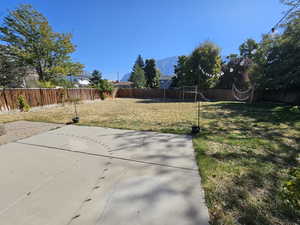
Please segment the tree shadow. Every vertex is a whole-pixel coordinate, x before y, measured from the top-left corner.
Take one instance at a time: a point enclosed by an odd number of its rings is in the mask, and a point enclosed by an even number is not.
[[[215,188],[213,195],[218,196],[217,200],[209,194],[209,201],[220,201],[219,203],[225,212],[233,212],[237,221],[241,224],[245,224],[249,225],[274,224],[279,221],[283,221],[289,224],[299,224],[300,213],[287,207],[280,197],[282,181],[286,178],[286,172],[289,168],[299,166],[300,142],[299,124],[300,120],[300,113],[290,111],[292,106],[270,104],[254,105],[235,103],[217,103],[203,106],[202,118],[208,121],[202,129],[202,132],[197,136],[208,143],[212,142],[220,145],[218,150],[211,150],[207,149],[201,152],[202,156],[207,157],[221,165],[226,165],[235,170],[229,172],[233,177],[222,184],[222,188]],[[287,135],[288,130],[293,130],[292,135]],[[220,224],[217,219],[213,219],[214,224]]]

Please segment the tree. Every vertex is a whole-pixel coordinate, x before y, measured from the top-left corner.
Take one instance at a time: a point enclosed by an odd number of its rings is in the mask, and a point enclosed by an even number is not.
[[[160,79],[162,75],[162,74],[158,68],[156,70],[156,75],[153,80],[153,84],[152,82],[153,86],[151,87],[156,88],[160,88]]]
[[[263,39],[260,44],[259,50],[254,59],[255,63],[250,70],[252,80],[256,83],[258,88],[262,89],[285,90],[299,90],[300,86],[300,38],[299,40],[300,32],[300,10],[296,10],[292,16],[285,23],[281,25],[283,32],[275,36],[268,35],[264,35]]]
[[[187,67],[186,64],[188,57],[183,55],[178,57],[177,65],[175,65],[175,70],[174,68],[175,76],[172,77],[172,82],[171,86],[174,87],[180,87],[184,85],[185,81],[185,76]]]
[[[136,60],[135,65],[138,64],[143,70],[145,65],[144,62],[144,61],[141,55],[138,55],[137,59]]]
[[[209,88],[215,86],[218,79],[221,74],[221,62],[220,49],[214,44],[210,42],[205,42],[194,50],[190,56],[186,57],[181,57],[179,64],[175,68],[176,76],[175,80],[178,85],[196,85],[200,88]]]
[[[67,34],[54,32],[45,17],[30,5],[22,5],[10,12],[4,19],[3,26],[0,27],[0,39],[7,44],[10,56],[14,58],[14,60],[23,64],[34,68],[38,74],[40,80],[50,80],[58,75],[67,75],[75,68],[79,69],[84,67],[79,63],[72,63],[71,60],[70,53],[75,52],[75,46],[71,43],[72,34]]]
[[[290,6],[296,6],[300,4],[300,0],[281,0],[282,3]]]
[[[222,64],[222,70],[223,74],[220,77],[217,83],[216,87],[220,88],[231,89],[234,82],[240,89],[248,89],[249,87],[249,83],[248,70],[249,68],[252,64],[252,60],[248,58],[241,57],[240,55],[234,54],[230,54]]]
[[[129,81],[133,82],[133,86],[136,88],[144,88],[146,84],[145,76],[144,71],[140,66],[141,65],[136,64],[135,65],[131,74],[131,76],[129,80]]]
[[[0,87],[9,87],[14,88],[23,86],[23,82],[26,72],[24,67],[20,65],[16,62],[7,54],[7,50],[6,46],[2,45],[0,45]]]
[[[247,39],[242,45],[241,44],[239,48],[240,52],[240,55],[245,58],[246,58],[246,57],[251,59],[252,58],[253,58],[257,50],[259,45],[258,44],[255,40],[251,39]]]
[[[146,83],[146,87],[153,88],[159,88],[160,73],[158,69],[156,69],[155,60],[153,59],[147,59],[145,63],[144,71],[145,73]]]
[[[100,71],[96,70],[95,69],[92,73],[90,80],[91,84],[94,85],[94,86],[99,84],[100,82],[101,84],[102,78],[102,73]]]

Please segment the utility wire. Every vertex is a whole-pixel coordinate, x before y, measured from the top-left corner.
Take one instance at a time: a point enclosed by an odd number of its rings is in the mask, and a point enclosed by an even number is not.
[[[271,32],[270,30],[268,34],[270,34],[270,33],[275,31],[276,27],[278,27],[282,22],[283,21],[284,21],[289,14],[298,7],[300,6],[300,3],[299,3],[295,5],[285,13],[285,15],[275,24],[276,25],[272,27]]]

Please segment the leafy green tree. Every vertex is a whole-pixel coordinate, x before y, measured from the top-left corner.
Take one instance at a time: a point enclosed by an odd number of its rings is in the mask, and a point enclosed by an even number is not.
[[[255,52],[256,53],[259,46],[257,42],[255,40],[251,39],[247,39],[242,45],[241,44],[239,48],[240,52],[240,55],[245,58],[246,57],[251,59],[252,58],[255,56]]]
[[[232,55],[227,56],[225,61],[222,62],[222,68],[223,74],[220,78],[217,83],[217,88],[231,89],[234,82],[237,80],[240,69],[240,64],[241,60],[239,55],[235,54],[230,54]]]
[[[207,88],[214,87],[216,84],[218,79],[221,74],[221,62],[222,62],[220,54],[220,49],[214,44],[210,42],[205,42],[194,50],[190,56],[186,57],[181,57],[179,63],[175,68],[176,76],[175,80],[177,83],[177,85],[197,85],[201,88]]]
[[[263,39],[260,44],[258,52],[254,58],[255,64],[250,68],[251,78],[258,88],[262,89],[285,90],[299,90],[300,86],[300,13],[300,9],[291,16],[286,23],[281,25],[282,29],[282,33],[274,36],[268,35],[264,35]]]
[[[161,75],[158,69],[156,69],[155,60],[153,59],[147,59],[145,63],[144,71],[145,73],[146,83],[146,87],[153,88],[159,88],[160,82],[159,84],[160,76]]]
[[[91,84],[94,85],[98,85],[102,80],[102,73],[100,71],[96,70],[95,69],[92,73],[90,80]]]
[[[185,80],[185,76],[187,67],[186,64],[188,57],[183,55],[178,57],[177,65],[175,65],[175,70],[174,68],[175,74],[176,75],[172,77],[172,82],[171,86],[174,87],[179,87],[184,85]]]
[[[136,88],[144,88],[146,85],[146,81],[144,71],[140,66],[139,64],[135,64],[135,65],[131,74],[131,76],[129,80],[129,81],[133,82],[133,86]]]
[[[4,19],[3,24],[0,28],[0,40],[7,44],[10,56],[14,58],[14,60],[28,66],[30,66],[35,69],[39,76],[39,80],[50,80],[59,75],[67,75],[74,71],[74,68],[78,73],[78,69],[83,68],[83,65],[79,63],[73,63],[69,54],[75,51],[75,46],[71,43],[72,34],[61,34],[53,31],[46,18],[42,14],[37,11],[30,5],[20,5],[19,7],[9,13]]]
[[[153,81],[153,88],[160,88],[160,79],[162,76],[162,74],[158,68],[156,70],[156,75]]]

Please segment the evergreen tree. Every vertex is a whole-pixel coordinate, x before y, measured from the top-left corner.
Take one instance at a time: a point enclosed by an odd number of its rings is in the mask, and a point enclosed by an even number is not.
[[[145,73],[146,83],[146,87],[153,88],[159,88],[159,84],[160,74],[159,70],[156,69],[155,60],[153,59],[147,59],[145,65],[144,69]]]
[[[91,84],[94,85],[94,86],[99,84],[100,82],[101,84],[102,79],[102,75],[100,71],[96,70],[95,69],[92,73],[92,75],[90,79]]]
[[[144,88],[146,84],[145,76],[144,71],[140,66],[141,65],[136,64],[135,65],[131,74],[131,76],[129,80],[129,81],[133,82],[133,86],[136,88]]]
[[[145,65],[144,62],[144,61],[141,55],[138,55],[137,60],[136,58],[135,66],[136,64],[139,65],[143,70]]]
[[[23,81],[25,77],[26,73],[26,67],[22,65],[18,64],[18,62],[17,62],[7,54],[7,47],[3,45],[0,44],[0,87],[9,87],[13,88],[20,87],[23,85]]]

